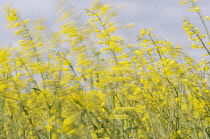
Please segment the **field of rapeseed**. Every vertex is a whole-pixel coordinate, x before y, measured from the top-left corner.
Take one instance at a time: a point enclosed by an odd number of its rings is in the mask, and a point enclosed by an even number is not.
[[[187,1],[182,1],[181,5],[191,6],[189,10],[198,15],[203,26],[202,32],[188,20],[184,20],[183,27],[190,40],[192,41],[192,49],[204,49],[206,53],[203,60],[197,61],[185,54],[180,46],[175,46],[168,40],[160,40],[152,33],[152,29],[142,29],[135,44],[127,44],[121,36],[117,35],[116,31],[122,29],[129,29],[132,25],[119,26],[113,21],[116,14],[116,10],[113,6],[96,1],[92,4],[92,8],[86,9],[85,11],[89,20],[85,23],[79,23],[75,21],[74,12],[68,9],[64,9],[60,10],[58,20],[59,30],[46,33],[47,28],[42,20],[31,21],[28,19],[22,19],[17,10],[6,5],[5,12],[8,23],[8,27],[13,29],[19,41],[18,47],[9,46],[0,48],[0,139],[206,139],[210,138],[210,98],[209,69],[210,63],[208,59],[210,52],[210,36],[208,28],[210,17],[202,15],[200,9],[196,4],[196,0],[191,0]]]

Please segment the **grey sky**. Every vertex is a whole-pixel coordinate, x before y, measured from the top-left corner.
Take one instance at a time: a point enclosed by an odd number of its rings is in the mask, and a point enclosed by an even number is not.
[[[179,0],[101,0],[107,3],[112,4],[116,6],[122,5],[126,6],[119,10],[120,15],[116,19],[117,23],[118,21],[122,24],[135,23],[136,27],[129,32],[125,32],[130,36],[134,36],[138,35],[142,27],[147,28],[153,28],[153,32],[161,39],[169,39],[175,44],[182,44],[186,46],[190,44],[184,31],[182,27],[183,23],[182,21],[185,17],[189,17],[191,21],[195,22],[200,27],[200,23],[196,14],[188,11],[188,6],[180,6]],[[49,21],[53,21],[56,13],[56,4],[55,0],[0,0],[0,4],[1,8],[5,3],[12,3],[13,7],[19,9],[20,16],[25,19],[30,18],[35,18],[46,17]],[[12,32],[5,29],[6,27],[6,21],[5,16],[1,10],[0,15],[0,40],[1,44],[6,45],[13,41],[12,35],[14,36]],[[84,15],[85,14],[82,10],[89,7],[90,3],[94,0],[69,0],[69,7],[73,7],[77,9]],[[199,0],[198,4],[200,7],[204,16],[210,16],[210,1],[204,0],[206,1]],[[197,58],[197,52],[190,50],[186,50]]]

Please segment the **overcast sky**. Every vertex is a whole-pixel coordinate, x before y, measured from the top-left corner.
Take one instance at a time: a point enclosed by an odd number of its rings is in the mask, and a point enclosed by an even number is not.
[[[123,5],[125,6],[119,10],[119,15],[116,19],[116,22],[120,22],[122,24],[135,23],[136,27],[129,32],[125,32],[130,36],[134,36],[138,35],[142,27],[147,28],[153,28],[153,32],[161,39],[169,39],[175,44],[182,44],[185,46],[189,46],[189,42],[187,36],[182,28],[183,24],[182,20],[186,17],[189,17],[191,21],[195,22],[199,27],[200,23],[198,17],[194,12],[188,12],[188,6],[180,6],[179,0],[101,0],[105,3],[109,3],[116,6]],[[12,3],[13,7],[19,9],[19,13],[23,19],[29,18],[34,19],[42,17],[48,18],[49,24],[54,21],[56,12],[56,0],[0,0],[0,4],[1,8],[5,3]],[[6,21],[5,16],[2,10],[0,12],[0,45],[8,45],[14,40],[12,31],[8,31],[6,28]],[[69,7],[75,7],[81,15],[85,16],[84,8],[88,8],[93,0],[69,0]],[[210,0],[198,0],[198,4],[200,7],[204,16],[210,16]],[[196,56],[194,57],[199,57],[197,52],[192,50],[187,50],[190,54]]]

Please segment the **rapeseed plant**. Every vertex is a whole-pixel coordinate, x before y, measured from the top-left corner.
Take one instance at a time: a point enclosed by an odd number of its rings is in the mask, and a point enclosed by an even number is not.
[[[137,38],[137,42],[132,44],[127,44],[122,36],[117,35],[116,31],[122,29],[130,29],[134,24],[130,24],[123,26],[118,26],[112,19],[117,15],[116,10],[113,6],[107,4],[103,4],[98,0],[96,0],[89,9],[84,10],[90,19],[84,24],[76,22],[73,16],[74,10],[63,9],[60,11],[57,23],[60,25],[60,30],[45,34],[44,32],[47,28],[42,20],[37,20],[34,23],[28,19],[24,20],[18,15],[18,11],[8,6],[5,9],[7,19],[9,28],[15,29],[15,33],[19,39],[19,43],[18,47],[0,48],[0,138],[18,138],[61,139],[68,138],[77,139],[82,138],[93,139],[97,138],[114,139],[122,138],[129,139],[161,138],[165,139],[172,138],[195,138],[197,139],[210,137],[210,110],[209,63],[208,59],[197,61],[185,54],[180,46],[174,46],[170,40],[163,40],[157,39],[157,35],[152,33],[152,29],[148,29],[142,28]],[[190,0],[179,3],[182,5],[190,4],[190,11],[197,13],[203,25],[205,33],[203,32],[187,19],[184,22],[183,28],[192,42],[192,48],[197,49],[205,49],[207,53],[203,56],[209,57],[209,45],[210,39],[206,21],[209,17],[202,18],[201,10],[196,4],[196,0]],[[62,46],[68,46],[64,50]]]

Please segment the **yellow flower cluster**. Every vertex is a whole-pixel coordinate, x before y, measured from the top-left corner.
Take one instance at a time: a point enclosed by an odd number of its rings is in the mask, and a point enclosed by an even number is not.
[[[5,10],[7,17],[9,26],[15,29],[15,34],[19,37],[18,47],[0,48],[0,55],[0,138],[37,138],[42,139],[46,138],[53,139],[68,138],[83,139],[114,139],[123,138],[127,139],[131,138],[140,139],[152,138],[163,139],[172,138],[176,139],[183,138],[210,138],[210,106],[209,61],[206,57],[210,55],[208,47],[210,40],[207,32],[201,33],[203,30],[195,27],[189,20],[184,20],[184,29],[190,40],[194,49],[200,48],[206,50],[205,59],[197,61],[183,53],[181,46],[174,46],[170,40],[160,40],[152,33],[152,29],[148,29],[142,28],[137,37],[138,41],[132,44],[127,44],[124,38],[120,36],[116,31],[122,29],[128,29],[134,26],[134,24],[119,26],[111,18],[117,15],[116,10],[113,6],[106,4],[102,4],[99,0],[95,0],[90,8],[85,10],[89,19],[84,23],[78,23],[75,19],[73,10],[63,9],[59,11],[59,30],[48,33],[43,20],[36,20],[34,23],[29,20],[22,20],[18,15],[17,10],[7,7]],[[195,0],[182,1],[181,5],[192,3],[191,10],[201,15]],[[205,22],[203,22],[204,28],[208,32]],[[209,20],[208,15],[205,20]],[[201,16],[201,21],[204,21]]]
[[[196,42],[197,44],[192,43],[192,48],[197,49],[197,48],[201,49],[205,49],[208,54],[204,54],[204,56],[210,55],[210,50],[209,52],[210,47],[207,46],[210,44],[210,34],[209,34],[207,25],[206,21],[210,20],[209,19],[209,18],[207,15],[204,19],[199,8],[196,3],[198,1],[194,0],[190,0],[188,1],[181,1],[180,5],[181,4],[182,5],[190,3],[190,9],[188,10],[196,12],[201,21],[202,24],[204,28],[204,31],[206,32],[202,33],[200,32],[199,28],[194,26],[189,20],[185,19],[184,21],[184,25],[183,27],[185,31],[188,36],[189,40]]]

